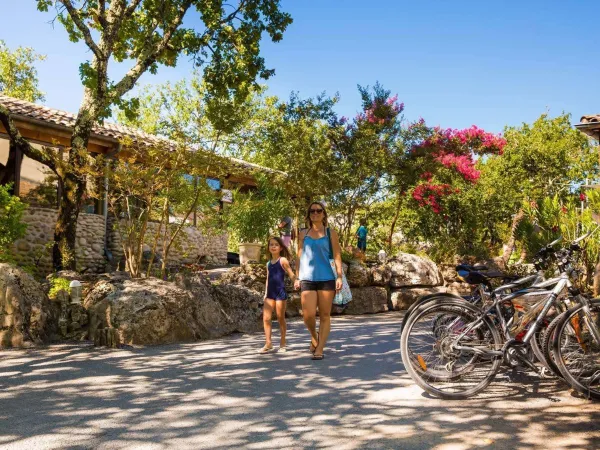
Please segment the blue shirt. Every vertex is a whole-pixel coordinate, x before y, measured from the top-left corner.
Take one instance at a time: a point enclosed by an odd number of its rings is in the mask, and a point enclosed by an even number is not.
[[[357,229],[357,234],[359,238],[359,239],[363,240],[366,239],[367,235],[367,230],[365,226],[360,226],[358,230]]]
[[[330,252],[329,239],[327,235],[321,238],[314,239],[307,235],[304,238],[302,255],[300,259],[299,280],[304,281],[330,281],[336,279],[330,264]]]

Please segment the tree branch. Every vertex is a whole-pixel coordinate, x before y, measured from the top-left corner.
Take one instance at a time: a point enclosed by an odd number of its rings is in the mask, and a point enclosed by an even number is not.
[[[136,8],[138,7],[141,2],[141,0],[134,0],[131,5],[127,8],[125,12],[124,17],[126,19],[130,18],[133,13],[134,13]]]
[[[111,99],[120,98],[133,87],[139,78],[156,60],[167,47],[173,35],[182,22],[184,16],[191,5],[192,0],[188,0],[179,7],[179,14],[165,31],[162,38],[158,44],[153,44],[150,38],[148,39],[149,43],[140,54],[134,67],[128,71],[126,75],[116,84],[111,95]]]
[[[84,36],[84,40],[87,45],[97,58],[101,60],[105,59],[105,57],[100,49],[93,39],[91,33],[89,29],[84,23],[80,15],[80,11],[74,7],[70,0],[59,0],[65,7],[78,29]]]
[[[45,151],[43,151],[34,147],[25,139],[21,135],[11,117],[10,113],[6,107],[0,104],[0,122],[4,127],[11,141],[21,149],[24,154],[30,158],[35,160],[49,167],[52,171],[58,175],[56,163],[54,159]]]

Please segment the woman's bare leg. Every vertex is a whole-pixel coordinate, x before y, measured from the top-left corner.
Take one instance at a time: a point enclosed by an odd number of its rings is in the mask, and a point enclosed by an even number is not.
[[[335,295],[335,291],[317,291],[320,321],[319,326],[319,341],[314,355],[322,355],[326,343],[331,329],[331,314],[333,299]]]
[[[305,291],[301,293],[301,299],[302,311],[304,322],[311,336],[311,344],[316,348],[318,341],[316,327],[316,319],[317,295],[317,291]]]

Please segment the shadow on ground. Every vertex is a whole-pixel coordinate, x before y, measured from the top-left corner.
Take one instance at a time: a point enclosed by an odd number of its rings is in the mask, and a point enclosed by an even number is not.
[[[0,448],[167,448],[271,448],[308,447],[344,449],[363,448],[600,448],[600,405],[576,397],[558,381],[527,374],[500,374],[484,394],[467,401],[446,401],[430,398],[414,385],[403,369],[399,353],[398,314],[334,318],[331,346],[324,361],[310,361],[307,336],[300,321],[289,323],[289,353],[262,355],[255,353],[262,345],[262,335],[247,335],[206,342],[124,350],[99,350],[87,346],[65,345],[27,351],[0,351]]]

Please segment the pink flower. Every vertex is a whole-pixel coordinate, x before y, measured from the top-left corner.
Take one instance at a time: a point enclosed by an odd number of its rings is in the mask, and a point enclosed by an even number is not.
[[[585,193],[580,193],[580,196],[579,194],[580,201],[586,201],[587,199],[587,197]]]

